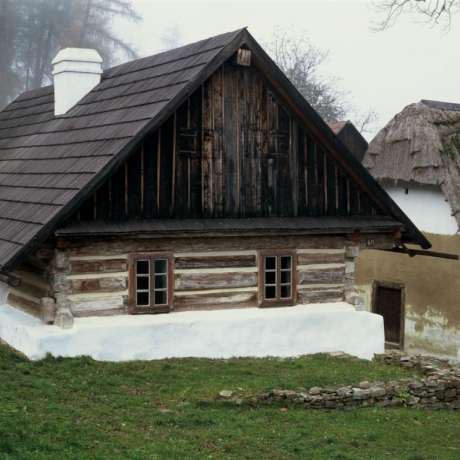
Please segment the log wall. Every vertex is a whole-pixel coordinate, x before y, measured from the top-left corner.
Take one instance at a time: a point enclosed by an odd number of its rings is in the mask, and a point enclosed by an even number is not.
[[[254,307],[260,303],[258,288],[258,263],[259,251],[274,250],[295,250],[297,268],[296,279],[297,303],[333,302],[351,298],[354,288],[354,259],[363,241],[340,236],[300,236],[246,237],[241,236],[221,238],[138,238],[94,239],[86,241],[76,239],[58,241],[59,273],[55,278],[59,280],[55,285],[55,296],[61,302],[67,302],[75,316],[108,315],[128,313],[129,255],[137,253],[170,252],[173,256],[174,278],[173,311]],[[379,247],[392,244],[391,236],[371,235],[374,239],[379,238]]]
[[[49,252],[46,257],[41,258],[36,255],[30,256],[22,263],[18,267],[12,274],[20,280],[20,285],[8,288],[7,303],[28,313],[37,317],[42,318],[42,298],[49,297],[53,294],[52,284],[50,280],[52,270],[50,264],[52,256]]]

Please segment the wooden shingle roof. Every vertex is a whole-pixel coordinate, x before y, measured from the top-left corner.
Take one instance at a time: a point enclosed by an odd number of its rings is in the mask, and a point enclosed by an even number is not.
[[[333,151],[338,151],[338,158],[379,202],[384,204],[394,218],[404,224],[406,240],[429,248],[429,243],[391,199],[354,158],[246,30],[240,29],[149,57],[129,62],[106,70],[99,84],[75,106],[62,116],[54,117],[53,86],[23,93],[0,113],[0,271],[8,271],[42,241],[48,237],[60,222],[77,209],[78,205],[139,146],[145,136],[159,127],[195,89],[244,44],[253,51],[256,65],[264,68],[266,77],[280,89],[282,95],[292,106],[301,119],[307,121],[314,133],[319,135]]]
[[[25,92],[0,113],[0,269],[9,265],[40,233],[94,178],[103,169],[138,135],[154,121],[165,118],[165,107],[182,94],[226,47],[239,37],[242,31],[238,30],[153,56],[119,65],[104,72],[100,84],[63,116],[54,117],[54,92],[52,86]]]

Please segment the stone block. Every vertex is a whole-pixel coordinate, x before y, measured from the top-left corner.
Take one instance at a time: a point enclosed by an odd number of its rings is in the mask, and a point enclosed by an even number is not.
[[[56,306],[55,301],[53,298],[47,297],[43,297],[41,300],[42,312],[42,321],[46,324],[53,324],[55,320],[56,310]]]
[[[60,307],[57,311],[54,323],[59,327],[63,329],[68,329],[73,327],[73,323],[74,319],[72,314],[69,308],[65,307]]]
[[[357,246],[350,246],[346,247],[346,253],[345,251],[346,258],[357,258],[359,254],[359,246],[355,245]]]

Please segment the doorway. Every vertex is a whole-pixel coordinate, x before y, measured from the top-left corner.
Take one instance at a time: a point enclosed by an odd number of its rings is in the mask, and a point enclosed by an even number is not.
[[[385,343],[388,348],[396,348],[403,349],[404,345],[404,285],[379,281],[375,281],[373,289],[373,312],[383,316],[384,322]]]

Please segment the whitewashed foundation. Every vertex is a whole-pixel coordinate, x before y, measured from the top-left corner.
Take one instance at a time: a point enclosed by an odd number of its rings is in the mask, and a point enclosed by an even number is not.
[[[44,326],[39,320],[8,305],[0,305],[0,338],[33,360],[43,359],[48,352],[54,356],[71,357],[86,355],[100,361],[150,360],[177,357],[198,357],[215,358],[276,356],[281,357],[291,357],[312,353],[341,351],[370,360],[373,355],[384,351],[383,317],[372,313],[355,310],[353,306],[343,302],[336,303],[301,305],[290,307],[265,309],[253,308],[213,311],[200,311],[178,312],[167,315],[147,315],[139,316],[123,315],[101,318],[75,318],[73,329],[63,330],[56,326]]]

